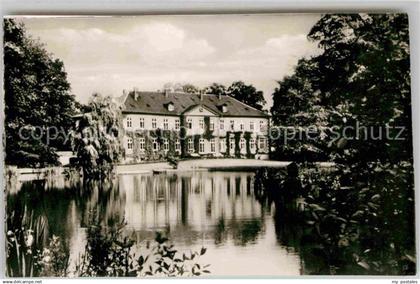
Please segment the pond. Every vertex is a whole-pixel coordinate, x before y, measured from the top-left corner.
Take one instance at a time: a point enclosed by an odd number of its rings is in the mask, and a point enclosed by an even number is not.
[[[200,262],[210,264],[211,276],[291,276],[311,273],[316,268],[316,260],[312,259],[301,246],[301,227],[296,224],[294,215],[286,213],[276,208],[276,204],[259,197],[255,189],[255,174],[251,172],[233,172],[183,172],[160,174],[127,174],[119,175],[114,182],[99,184],[88,189],[79,183],[69,185],[65,182],[57,181],[58,186],[42,181],[31,181],[23,183],[17,191],[8,194],[8,217],[30,211],[32,217],[44,216],[46,220],[44,239],[46,240],[53,235],[60,236],[70,251],[70,264],[74,262],[83,251],[86,240],[86,224],[90,209],[95,209],[104,223],[110,226],[125,221],[124,233],[140,243],[153,240],[157,231],[166,232],[170,240],[179,251],[197,250],[204,246],[208,251],[201,257]]]

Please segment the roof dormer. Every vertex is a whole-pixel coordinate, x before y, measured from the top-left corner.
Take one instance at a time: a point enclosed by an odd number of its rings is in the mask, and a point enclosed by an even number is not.
[[[221,105],[219,105],[219,108],[222,113],[226,113],[228,110],[228,108],[226,103],[225,103]]]
[[[171,112],[174,111],[175,107],[173,102],[171,101],[165,104],[167,110]]]

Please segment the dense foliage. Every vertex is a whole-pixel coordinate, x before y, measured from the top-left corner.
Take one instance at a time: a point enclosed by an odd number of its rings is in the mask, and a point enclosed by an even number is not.
[[[389,168],[385,165],[372,167],[372,174],[364,176],[370,183],[363,183],[360,179],[353,182],[343,181],[343,170],[331,168],[303,167],[299,169],[295,164],[291,164],[286,174],[274,169],[264,169],[257,171],[255,184],[256,194],[260,200],[274,201],[276,206],[275,218],[284,223],[292,220],[296,227],[294,234],[298,236],[291,240],[287,239],[282,240],[282,244],[295,247],[303,259],[307,259],[304,274],[377,275],[414,275],[416,267],[414,237],[414,197],[411,190],[401,190],[407,183],[406,179],[412,179],[411,164],[403,163]]]
[[[182,253],[177,250],[169,243],[169,239],[165,237],[159,232],[156,233],[155,241],[150,248],[143,247],[144,254],[138,255],[132,250],[137,243],[128,237],[123,235],[122,229],[125,225],[123,223],[109,228],[103,226],[99,223],[93,223],[88,227],[87,234],[87,240],[85,248],[85,252],[81,257],[76,267],[76,275],[84,277],[98,277],[109,276],[114,277],[131,276],[135,277],[158,276],[198,276],[211,272],[206,268],[210,265],[201,265],[196,262],[200,256],[204,255],[206,251],[204,247],[198,252]]]
[[[377,274],[411,274],[415,272],[414,197],[411,120],[408,18],[403,14],[366,14],[336,15],[330,14],[322,17],[309,33],[309,38],[318,42],[322,51],[320,55],[299,61],[294,74],[283,79],[273,95],[274,103],[272,108],[273,122],[279,126],[287,126],[304,131],[303,140],[296,136],[285,144],[283,139],[276,142],[276,157],[305,161],[324,159],[336,162],[336,171],[323,176],[315,173],[302,173],[299,180],[302,185],[307,214],[306,223],[311,225],[318,236],[319,248],[326,263],[326,269],[318,273],[350,273],[353,264],[363,269],[360,273]],[[306,131],[311,128],[315,129],[310,140]]]
[[[251,84],[247,85],[242,81],[234,81],[231,85],[227,87],[221,84],[214,83],[205,88],[204,87],[204,92],[209,94],[220,95],[227,95],[232,97],[248,105],[257,109],[261,110],[266,103],[265,98],[264,100],[263,92],[258,90]]]
[[[379,160],[409,160],[412,155],[409,51],[408,18],[403,14],[385,14],[369,15],[365,14],[337,15],[330,14],[323,17],[312,29],[308,36],[312,40],[319,42],[322,53],[309,59],[303,59],[299,61],[294,74],[283,79],[273,94],[274,103],[271,110],[274,124],[281,126],[304,127],[315,126],[320,135],[310,141],[304,141],[304,146],[299,154],[308,149],[314,149],[336,154],[333,146],[341,146],[339,138],[331,132],[335,129],[341,134],[345,126],[365,126],[368,130],[361,128],[359,132],[348,130],[346,139],[348,152],[356,151],[355,155],[369,161]],[[297,150],[292,146],[279,144],[277,148],[279,157]],[[389,127],[390,137],[396,138],[400,132],[399,126],[405,129],[397,139],[377,139],[381,130],[384,137],[385,126]],[[363,139],[366,132],[371,131],[373,135],[368,134],[367,139]]]
[[[4,19],[4,67],[5,113],[6,159],[7,164],[22,166],[43,166],[57,163],[56,150],[68,149],[70,145],[65,143],[65,135],[73,122],[71,116],[75,113],[77,105],[74,96],[70,94],[70,87],[64,67],[63,62],[49,54],[41,43],[31,38],[26,32],[24,25],[17,23],[12,19]]]
[[[182,87],[183,92],[192,94],[199,93],[200,91],[200,89],[192,84],[186,83],[188,84],[184,84]]]
[[[326,106],[321,103],[319,90],[314,89],[314,83],[320,75],[317,64],[311,60],[306,59],[302,59],[298,61],[294,74],[283,79],[275,90],[273,96],[273,105],[271,109],[273,125],[278,126],[273,130],[274,136],[279,138],[275,141],[277,148],[274,156],[279,159],[301,161],[326,160],[329,151],[326,138],[328,133],[329,113]]]
[[[78,164],[83,170],[85,178],[98,178],[105,177],[112,171],[114,166],[121,158],[123,154],[122,137],[123,133],[121,107],[110,97],[103,97],[98,94],[94,94],[91,99],[87,107],[88,111],[81,116],[78,120],[75,127],[71,132],[71,136],[73,148],[76,153],[78,160]]]
[[[226,87],[224,85],[216,83],[214,83],[204,88],[205,93],[217,95],[217,96],[222,95],[226,95]]]
[[[257,109],[262,110],[262,109],[265,104],[266,103],[264,99],[263,93],[262,91],[258,91],[253,85],[246,85],[244,82],[240,81],[236,81],[231,84],[227,89],[227,95],[228,95],[244,103]]]

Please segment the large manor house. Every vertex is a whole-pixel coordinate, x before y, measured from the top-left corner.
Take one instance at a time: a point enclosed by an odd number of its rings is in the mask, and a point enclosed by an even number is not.
[[[123,120],[125,131],[124,141],[125,157],[126,162],[134,162],[163,159],[170,156],[191,157],[226,157],[268,159],[269,147],[268,132],[270,120],[269,114],[254,108],[241,102],[230,96],[199,93],[200,94],[191,94],[166,90],[162,92],[144,92],[136,90],[125,92],[119,99],[122,106]]]

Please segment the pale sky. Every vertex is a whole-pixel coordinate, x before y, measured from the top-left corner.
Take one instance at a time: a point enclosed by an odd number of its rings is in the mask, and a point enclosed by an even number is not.
[[[126,17],[62,17],[52,18],[46,17],[21,19],[26,25],[28,33],[45,44],[47,50],[64,62],[72,90],[79,101],[86,103],[92,93],[98,92],[104,95],[120,96],[124,89],[131,90],[136,86],[139,90],[150,91],[161,89],[166,82],[191,83],[200,87],[204,87],[214,82],[230,85],[233,81],[241,80],[263,91],[269,109],[272,103],[271,95],[277,85],[276,81],[291,73],[299,58],[312,55],[318,52],[316,43],[309,42],[306,36],[311,28],[322,15],[316,14],[272,14],[270,15],[224,15],[202,16],[148,16]]]

